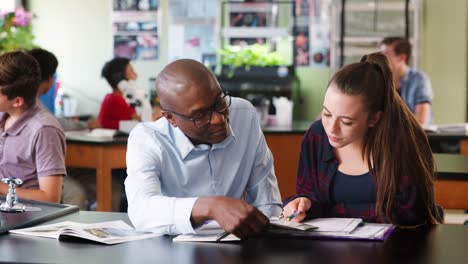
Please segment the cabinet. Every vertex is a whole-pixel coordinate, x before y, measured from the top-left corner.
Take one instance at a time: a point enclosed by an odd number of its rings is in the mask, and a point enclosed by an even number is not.
[[[378,1],[362,0],[333,0],[331,11],[331,68],[333,72],[337,70],[343,65],[359,61],[362,56],[379,50],[378,45],[383,38],[389,36],[401,36],[409,38],[413,46],[413,56],[411,62],[412,67],[418,68],[418,49],[420,30],[420,20],[421,6],[419,0],[382,0]]]

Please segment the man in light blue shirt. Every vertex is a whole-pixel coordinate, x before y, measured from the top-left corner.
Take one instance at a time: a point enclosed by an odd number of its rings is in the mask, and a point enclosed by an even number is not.
[[[193,60],[184,59],[173,62],[164,68],[157,78],[156,85],[164,118],[152,123],[139,124],[131,133],[128,141],[127,158],[127,177],[125,184],[128,201],[128,213],[132,222],[137,229],[167,234],[194,233],[194,229],[209,220],[216,220],[224,230],[242,238],[261,232],[269,223],[268,217],[281,215],[281,200],[273,165],[273,159],[262,132],[253,106],[246,100],[239,98],[232,98],[222,90],[214,75],[202,64]]]
[[[381,45],[381,50],[384,55],[386,55],[390,63],[392,70],[395,86],[401,97],[415,117],[418,122],[423,126],[431,123],[431,107],[433,95],[431,83],[428,77],[422,72],[409,67],[408,62],[411,57],[412,49],[410,42],[406,39],[399,37],[387,37],[382,40]]]

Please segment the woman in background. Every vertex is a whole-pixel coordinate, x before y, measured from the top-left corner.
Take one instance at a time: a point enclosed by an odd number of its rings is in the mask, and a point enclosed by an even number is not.
[[[426,135],[394,88],[392,74],[385,56],[379,53],[375,53],[363,57],[361,62],[348,65],[335,74],[330,81],[325,95],[321,120],[316,121],[305,134],[302,144],[297,179],[296,196],[292,197],[284,208],[283,215],[298,215],[292,220],[298,222],[311,218],[328,217],[357,217],[369,222],[388,222],[401,227],[415,227],[420,225],[441,223],[443,217],[434,200],[433,181],[435,174],[435,166],[431,150]]]

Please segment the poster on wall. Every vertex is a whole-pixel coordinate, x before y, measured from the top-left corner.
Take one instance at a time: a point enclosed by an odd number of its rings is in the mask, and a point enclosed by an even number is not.
[[[113,30],[114,34],[113,39],[113,49],[114,57],[124,57],[133,60],[158,60],[160,51],[159,49],[158,20],[158,0],[114,0],[113,9]]]
[[[294,62],[296,66],[309,66],[310,62],[309,42],[309,29],[308,25],[303,27],[296,27],[295,31],[294,32]]]
[[[329,19],[330,13],[329,9],[330,5],[330,0],[295,0],[295,13],[297,20],[297,26],[294,31],[294,46],[295,66],[307,66],[319,68],[330,67],[330,40]]]
[[[184,58],[190,58],[204,63],[207,67],[212,68],[216,65],[217,39],[215,31],[218,8],[218,0],[171,0],[169,3],[169,12],[168,41],[168,55],[169,61]]]

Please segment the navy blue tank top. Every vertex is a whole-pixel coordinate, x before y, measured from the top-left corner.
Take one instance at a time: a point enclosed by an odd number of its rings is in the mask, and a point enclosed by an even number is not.
[[[337,170],[332,186],[332,191],[331,196],[335,203],[343,203],[347,206],[358,205],[364,206],[376,202],[376,185],[373,176],[368,172],[362,175],[355,176],[351,176],[343,173]]]

